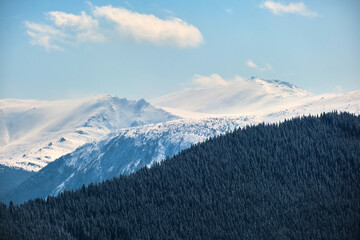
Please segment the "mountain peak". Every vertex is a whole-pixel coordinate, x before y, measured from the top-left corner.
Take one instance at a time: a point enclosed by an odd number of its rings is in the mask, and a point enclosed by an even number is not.
[[[281,81],[277,79],[265,79],[259,78],[255,76],[253,76],[249,79],[257,82],[264,82],[276,85],[281,85],[292,89],[297,88],[298,88],[297,86],[291,83],[285,81]]]
[[[82,99],[71,99],[51,101],[25,100],[0,100],[0,112],[2,116],[0,120],[0,164],[12,167],[18,167],[32,171],[37,171],[57,158],[74,150],[87,142],[97,139],[106,135],[115,130],[132,126],[137,126],[145,124],[161,122],[178,118],[161,109],[155,107],[151,105],[143,99],[137,100],[130,100],[109,95],[98,95]],[[66,139],[66,141],[59,141],[59,139]]]

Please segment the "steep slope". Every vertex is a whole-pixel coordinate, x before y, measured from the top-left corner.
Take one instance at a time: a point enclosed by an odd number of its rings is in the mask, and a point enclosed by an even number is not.
[[[238,130],[194,146],[150,169],[144,168],[127,177],[123,176],[119,178],[73,192],[66,192],[55,198],[31,201],[19,207],[0,205],[0,231],[3,239],[166,239],[346,239],[358,239],[360,232],[359,226],[360,220],[360,118],[349,114],[338,114],[332,113],[314,117],[299,118],[274,125],[261,125]]]
[[[150,101],[153,105],[173,109],[214,114],[254,114],[277,111],[282,109],[307,102],[312,94],[301,89],[289,83],[276,80],[267,80],[256,78],[252,78],[248,80],[238,79],[224,86],[220,86],[204,88],[187,89],[155,99]]]
[[[29,199],[39,197],[46,197],[49,195],[56,195],[65,190],[76,189],[80,187],[84,184],[88,184],[92,182],[98,182],[115,177],[117,177],[121,174],[129,174],[144,166],[150,167],[154,164],[163,160],[167,157],[171,157],[182,150],[188,148],[193,144],[203,141],[210,137],[234,130],[236,128],[255,123],[252,117],[245,117],[231,118],[214,118],[199,120],[187,120],[183,119],[166,122],[118,130],[99,141],[86,144],[70,154],[64,156],[49,164],[19,186],[5,196],[1,196],[0,199],[5,202],[12,200],[18,204]]]
[[[171,120],[177,118],[160,109],[155,108],[144,100],[134,101],[108,96],[99,96],[83,99],[78,99],[54,101],[26,100],[12,100],[10,99],[0,100],[0,164],[10,167],[14,167],[21,168],[28,171],[39,171],[40,169],[61,156],[73,151],[78,147],[88,142],[108,134],[112,131],[121,128]]]

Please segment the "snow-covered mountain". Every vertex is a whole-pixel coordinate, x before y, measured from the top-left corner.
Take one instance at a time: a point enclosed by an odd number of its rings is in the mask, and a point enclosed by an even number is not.
[[[360,90],[355,91],[343,94],[328,94],[316,95],[309,98],[305,103],[286,108],[279,111],[275,111],[270,113],[260,114],[258,116],[262,121],[267,122],[275,122],[284,121],[284,119],[290,119],[298,116],[309,115],[318,115],[325,112],[331,112],[333,111],[344,112],[344,111],[358,115],[360,115]]]
[[[247,81],[234,82],[227,86],[186,90],[151,101],[163,110],[151,106],[143,100],[137,101],[106,97],[111,103],[101,100],[100,109],[98,114],[84,114],[86,121],[79,121],[80,125],[74,124],[77,128],[65,133],[57,134],[55,139],[62,137],[71,140],[74,132],[82,136],[92,131],[101,133],[83,141],[88,143],[69,152],[32,175],[5,195],[0,196],[0,200],[7,201],[12,199],[16,202],[21,202],[30,198],[57,194],[66,189],[73,189],[92,182],[98,182],[123,174],[128,174],[142,167],[151,165],[173,155],[197,142],[203,141],[209,137],[227,132],[237,127],[264,122],[270,123],[277,122],[303,115],[313,115],[336,110],[360,114],[360,91],[343,94],[332,94],[314,95],[298,88],[291,84],[275,80],[265,80],[254,78]],[[84,105],[89,104],[86,100],[82,100]],[[32,137],[36,140],[36,132]],[[115,101],[117,108],[113,107]],[[62,130],[68,128],[58,127]],[[81,134],[75,131],[82,131]]]
[[[253,78],[246,80],[239,78],[223,86],[210,87],[204,88],[187,89],[149,101],[154,105],[163,107],[171,112],[172,109],[213,114],[261,114],[265,112],[272,112],[296,105],[306,103],[312,95],[312,94],[297,87],[287,82],[283,82],[278,80],[265,80],[257,78]]]
[[[96,183],[123,174],[129,174],[144,166],[150,167],[155,163],[173,155],[195,143],[203,141],[209,137],[218,135],[232,130],[238,127],[264,122],[273,123],[303,115],[314,115],[335,110],[344,111],[360,114],[360,90],[347,94],[331,94],[314,97],[313,102],[307,104],[285,109],[279,112],[267,113],[261,115],[211,117],[199,118],[199,114],[192,118],[186,118],[165,122],[121,129],[111,133],[100,140],[83,145],[73,152],[51,163],[22,183],[0,199],[4,201],[14,200],[16,202],[22,202],[31,198],[50,195],[56,195],[66,189],[77,189],[83,184]]]
[[[144,100],[135,101],[108,96],[96,96],[91,98],[53,101],[27,100],[20,100],[8,99],[0,100],[0,164],[9,167],[15,167],[30,171],[38,171],[49,163],[62,156],[73,151],[78,147],[88,142],[104,136],[115,130],[122,128],[172,120],[176,117],[160,109],[154,107]]]

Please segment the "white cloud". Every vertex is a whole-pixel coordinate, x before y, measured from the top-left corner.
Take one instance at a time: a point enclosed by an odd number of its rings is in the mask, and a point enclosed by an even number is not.
[[[196,74],[193,78],[193,84],[204,87],[211,87],[220,86],[224,86],[228,85],[228,82],[222,78],[222,77],[215,73],[209,76],[209,77]]]
[[[97,20],[92,19],[92,17],[87,15],[85,12],[81,12],[81,15],[76,15],[58,11],[53,11],[48,13],[50,17],[54,22],[56,26],[61,27],[65,27],[70,26],[78,29],[81,30],[94,28],[98,26],[98,24]]]
[[[111,6],[95,7],[93,14],[97,17],[103,17],[109,21],[116,24],[120,33],[129,36],[138,42],[146,41],[157,45],[168,44],[183,47],[195,47],[199,45],[203,42],[203,38],[199,30],[194,26],[187,23],[179,18],[175,18],[167,20],[163,20],[153,15],[143,14],[133,12],[123,8],[115,8]]]
[[[259,6],[262,8],[266,8],[273,12],[274,14],[278,15],[284,13],[298,14],[299,15],[309,17],[316,17],[317,13],[313,11],[309,10],[303,2],[294,3],[290,3],[287,5],[282,4],[277,2],[270,1],[266,1]]]
[[[270,64],[266,63],[264,67],[260,67],[251,60],[248,60],[246,63],[247,66],[252,68],[257,69],[263,72],[264,71],[272,70],[272,66]]]
[[[34,45],[38,45],[43,47],[48,51],[53,50],[51,49],[58,50],[63,50],[62,48],[54,43],[52,42],[58,41],[58,40],[63,38],[64,34],[60,31],[48,25],[43,24],[39,24],[26,21],[24,25],[28,28],[27,33],[31,38],[30,44]]]
[[[99,42],[104,41],[104,37],[99,31],[99,25],[97,20],[88,15],[84,12],[81,12],[81,15],[76,15],[58,11],[48,12],[48,15],[55,25],[60,28],[64,31],[70,31],[74,36],[75,40],[86,42],[86,41],[95,42]]]
[[[192,84],[201,87],[219,87],[228,86],[234,83],[239,82],[243,82],[246,80],[245,79],[239,76],[236,76],[232,79],[226,80],[224,79],[219,75],[215,73],[208,76],[204,76],[196,74],[193,78],[192,80]]]
[[[100,32],[98,25],[98,21],[89,16],[84,12],[79,15],[69,14],[64,12],[54,11],[46,14],[53,25],[41,24],[26,21],[24,26],[28,29],[27,32],[31,39],[30,43],[34,45],[38,45],[44,47],[47,51],[54,50],[62,50],[64,49],[58,45],[68,44],[72,44],[82,42],[100,42],[105,40],[105,38]]]
[[[258,66],[251,60],[249,60],[246,62],[247,66],[248,66],[252,68],[258,68]]]
[[[27,32],[31,39],[29,43],[44,47],[47,51],[54,50],[63,50],[62,46],[69,44],[73,45],[85,42],[103,42],[109,38],[109,32],[113,31],[129,37],[138,42],[146,41],[157,45],[168,44],[183,47],[195,47],[199,45],[203,42],[203,38],[199,30],[195,27],[178,18],[174,18],[167,20],[160,19],[153,15],[142,14],[130,11],[123,8],[115,8],[111,6],[97,7],[89,3],[93,10],[91,16],[83,11],[78,15],[59,11],[54,11],[46,13],[47,19],[51,23],[45,24],[34,23],[26,21],[25,25]],[[97,18],[104,18],[110,22],[110,29],[102,29]]]

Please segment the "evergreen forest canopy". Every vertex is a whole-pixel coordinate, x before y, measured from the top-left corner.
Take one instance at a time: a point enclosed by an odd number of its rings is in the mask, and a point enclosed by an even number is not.
[[[0,204],[0,239],[255,239],[358,239],[360,232],[360,117],[345,113],[334,113],[321,114],[317,117],[305,117],[292,119],[279,124],[253,126],[236,130],[225,135],[212,138],[203,143],[197,144],[150,169],[144,168],[129,176],[122,176],[96,185],[92,184],[75,191],[67,191],[56,197],[32,200],[19,206]]]

